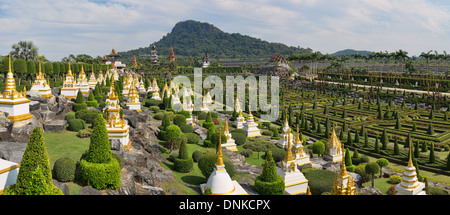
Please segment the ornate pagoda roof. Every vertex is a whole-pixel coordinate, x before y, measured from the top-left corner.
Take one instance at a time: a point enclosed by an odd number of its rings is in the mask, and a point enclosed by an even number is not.
[[[121,55],[116,52],[114,48],[112,48],[111,53],[107,56],[110,57],[120,57]]]

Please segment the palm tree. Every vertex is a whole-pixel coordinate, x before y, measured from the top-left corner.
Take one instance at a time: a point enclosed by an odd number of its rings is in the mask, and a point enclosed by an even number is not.
[[[409,58],[408,53],[407,51],[404,51],[400,49],[401,50],[399,50],[395,52],[395,57],[393,58],[400,60],[401,62],[402,72],[402,76],[404,72],[404,70],[405,60]],[[400,81],[401,83],[401,78]]]
[[[26,61],[28,60],[37,61],[39,57],[38,52],[38,47],[36,47],[32,41],[20,41],[16,44],[13,44],[12,47],[11,55],[13,59],[21,58],[25,60]]]
[[[427,70],[426,73],[428,74],[429,69],[428,64],[429,66],[429,60],[432,59],[432,53],[431,55],[432,50],[428,51],[427,53],[423,52],[418,56],[424,58],[425,58],[426,62],[426,66]]]

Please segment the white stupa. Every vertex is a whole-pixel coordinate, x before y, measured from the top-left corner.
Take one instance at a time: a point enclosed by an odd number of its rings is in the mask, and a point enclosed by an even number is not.
[[[26,88],[21,92],[16,91],[16,86],[14,76],[12,72],[11,65],[11,56],[9,56],[9,65],[8,72],[6,76],[6,84],[5,89],[1,95],[0,93],[0,111],[8,113],[7,119],[13,122],[21,121],[33,118],[33,116],[30,112],[29,108],[30,100],[26,98]]]
[[[243,129],[244,127],[245,122],[245,118],[243,117],[242,112],[243,111],[239,110],[239,114],[237,118],[236,119],[235,124],[237,129]]]
[[[395,190],[397,191],[397,195],[426,195],[426,194],[423,190],[425,186],[425,184],[421,182],[418,181],[416,169],[412,161],[412,147],[411,142],[410,140],[409,147],[409,159],[407,167],[405,167],[405,171],[403,173],[402,178],[402,182],[396,185]]]
[[[79,74],[78,81],[77,79],[76,85],[80,91],[84,94],[89,94],[90,84],[89,86],[88,80],[84,71],[84,67],[82,65],[81,72]]]
[[[97,83],[97,80],[96,80],[93,67],[92,66],[92,71],[88,82],[89,86],[90,89],[94,89]]]
[[[284,178],[285,184],[285,192],[291,195],[301,194],[306,193],[308,186],[308,181],[305,177],[300,171],[297,167],[296,160],[293,158],[291,144],[291,137],[287,137],[288,140],[286,154],[284,159],[281,163],[281,168],[277,168],[277,174]],[[288,136],[291,136],[290,132]]]
[[[301,139],[300,140],[299,129],[297,125],[297,129],[296,138],[292,147],[293,153],[294,158],[297,164],[297,165],[301,165],[309,163],[311,163],[309,153],[303,149],[303,143]]]
[[[228,118],[226,118],[225,121],[224,132],[225,137],[226,135],[227,142],[221,146],[224,147],[232,151],[238,151],[238,149],[236,147],[235,141],[232,137],[231,133],[229,132],[228,125]]]
[[[325,154],[324,152],[323,157],[325,160],[334,161],[332,162],[342,161],[343,156],[343,152],[341,149],[341,142],[337,136],[335,131],[334,126],[330,137],[325,145]]]
[[[131,90],[130,88],[128,99],[126,104],[130,110],[135,110],[139,112],[141,112],[141,104],[139,99],[139,95],[135,86],[131,86]]]
[[[261,134],[259,128],[257,128],[258,124],[254,122],[253,116],[251,112],[251,110],[249,110],[249,114],[247,116],[246,123],[244,123],[243,131],[244,130],[245,130],[247,134],[247,137],[252,137],[261,136]]]
[[[288,144],[289,141],[294,142],[293,139],[292,135],[290,135],[291,133],[291,129],[289,126],[289,124],[287,119],[287,115],[286,113],[285,120],[284,124],[282,128],[282,133],[281,133],[279,141],[277,142],[277,146],[282,148],[286,148]],[[289,138],[291,139],[288,139]]]
[[[65,97],[69,99],[78,97],[77,96],[78,90],[79,90],[76,84],[74,77],[70,68],[70,62],[68,72],[66,76],[64,81],[63,86],[61,89],[61,94],[65,96]]]
[[[118,139],[122,144],[128,152],[131,146],[131,141],[129,137],[130,126],[126,122],[120,115],[120,110],[122,109],[119,104],[118,96],[114,89],[114,82],[111,82],[112,88],[109,94],[108,98],[105,103],[106,103],[105,110],[107,111],[106,115],[107,115],[105,122],[108,134],[108,139]]]
[[[44,77],[44,75],[41,70],[41,62],[39,62],[39,71],[36,75],[36,78],[30,90],[30,92],[31,92],[35,91],[39,93],[41,97],[45,98],[49,98],[53,96],[51,92],[51,89],[47,81]]]
[[[248,194],[241,186],[237,181],[231,179],[225,168],[225,166],[223,162],[223,158],[221,142],[221,130],[220,132],[219,139],[218,154],[218,158],[216,163],[216,167],[209,177],[207,183],[201,184],[200,188],[203,195],[208,187],[211,190],[212,195],[246,195]]]

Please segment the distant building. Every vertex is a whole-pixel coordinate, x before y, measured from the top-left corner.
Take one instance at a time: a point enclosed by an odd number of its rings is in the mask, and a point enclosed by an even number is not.
[[[158,57],[156,49],[156,45],[154,44],[152,44],[151,47],[151,55],[150,57],[152,65],[156,66],[159,65],[160,65],[158,59]]]
[[[205,52],[205,57],[204,55],[202,67],[205,68],[210,66],[210,62],[209,59],[208,54],[209,53]]]
[[[174,61],[175,61],[175,57],[173,49],[173,47],[170,47],[169,57],[168,58],[169,62]]]
[[[118,61],[118,58],[122,56],[116,52],[114,48],[112,48],[111,53],[108,55],[106,56],[110,58],[110,60],[105,62],[105,64],[111,64],[113,68],[115,68],[120,69],[125,68],[126,65],[121,63],[121,61]]]

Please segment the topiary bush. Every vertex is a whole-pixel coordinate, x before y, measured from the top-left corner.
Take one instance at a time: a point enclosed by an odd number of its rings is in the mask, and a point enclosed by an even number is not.
[[[276,173],[276,165],[274,160],[273,160],[271,151],[269,151],[266,156],[266,160],[261,175],[257,176],[255,180],[254,189],[256,191],[260,194],[263,195],[284,195],[285,191],[285,183],[283,178]]]
[[[186,139],[188,144],[198,144],[200,141],[200,139],[198,135],[194,133],[185,133]]]
[[[95,98],[92,91],[89,93],[88,100],[86,102],[87,107],[94,107],[94,108],[98,107],[98,102]]]
[[[77,119],[81,119],[85,121],[87,123],[94,123],[94,121],[96,118],[98,114],[102,114],[102,112],[97,110],[89,110],[85,109],[87,110],[82,110],[75,112],[75,116]]]
[[[304,175],[307,180],[308,180],[308,184],[310,188],[310,191],[312,195],[320,195],[325,192],[330,192],[334,182],[335,176],[336,178],[336,173],[328,170],[314,170],[312,171],[306,172]]]
[[[67,127],[69,130],[78,132],[79,131],[86,128],[86,122],[85,124],[84,120],[80,119],[70,119],[68,122],[68,127]]]
[[[68,158],[60,158],[55,161],[52,172],[54,179],[55,179],[61,182],[66,182],[73,181],[75,177],[76,164],[72,159]]]
[[[88,151],[84,158],[81,159],[79,173],[82,183],[89,185],[97,189],[106,189],[104,188],[115,189],[120,187],[120,172],[121,168],[117,159],[112,159],[112,154],[105,123],[102,115],[98,114],[94,124]]]
[[[203,157],[203,153],[202,152],[197,150],[198,151],[194,151],[192,155],[192,158],[194,162],[198,162],[201,157],[202,155]]]
[[[82,129],[78,131],[77,136],[77,137],[82,138],[88,138],[90,137],[92,133],[92,129],[86,128],[84,129]]]
[[[247,138],[246,134],[243,134],[239,132],[231,132],[232,137],[235,141],[235,144],[238,145],[242,145],[246,142]]]
[[[251,149],[245,149],[241,151],[240,154],[243,155],[245,156],[243,157],[248,157],[252,156],[253,152]]]
[[[77,95],[76,100],[73,104],[73,111],[78,112],[76,111],[83,110],[87,109],[87,105],[84,100],[82,92],[79,89]]]
[[[389,178],[389,180],[387,182],[391,184],[397,184],[401,182],[402,181],[402,177],[401,177],[397,175],[391,175]]]
[[[193,160],[192,158],[188,156],[186,141],[183,141],[180,146],[179,155],[174,161],[174,168],[176,171],[184,173],[189,172],[193,169]]]
[[[68,112],[65,116],[65,120],[68,121],[71,119],[75,119],[76,117],[75,116],[75,112]]]
[[[184,125],[186,125],[186,117],[184,115],[180,114],[176,114],[174,117],[173,122],[173,124],[178,126],[180,127]]]
[[[192,125],[190,124],[185,124],[181,126],[180,127],[181,131],[184,133],[193,133],[193,129],[194,130]]]
[[[36,126],[33,130],[23,155],[18,174],[15,184],[8,186],[4,191],[3,195],[63,195],[62,191],[52,184],[52,175],[49,164],[49,160],[41,128]]]
[[[430,187],[428,190],[427,194],[430,195],[449,195],[448,191],[447,191],[444,189],[440,187],[436,187],[436,186],[434,187]]]

